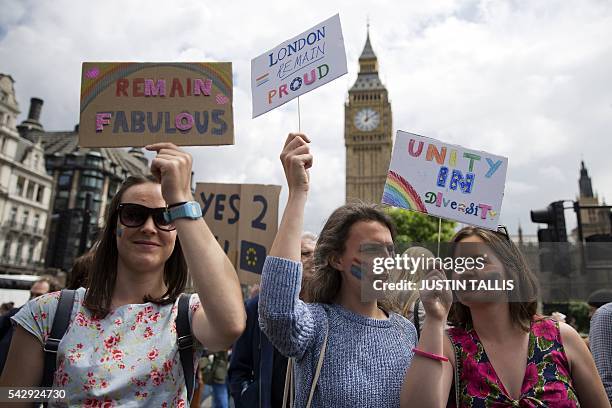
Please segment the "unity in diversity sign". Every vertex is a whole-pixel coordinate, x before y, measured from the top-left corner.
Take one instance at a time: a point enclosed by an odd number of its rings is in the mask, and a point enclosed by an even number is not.
[[[237,270],[240,281],[245,284],[253,284],[259,282],[263,264],[276,235],[278,222],[278,200],[281,187],[274,185],[240,184],[197,183],[196,190],[196,198],[201,205],[204,219],[225,252]]]
[[[347,73],[347,63],[339,15],[336,15],[269,50],[251,61],[251,78],[253,118],[271,110],[299,96],[331,81]]]
[[[498,226],[504,191],[508,162],[507,158],[446,143],[433,139],[401,131],[397,131],[392,157],[383,195],[382,202],[394,206],[417,211],[494,230]]]
[[[79,145],[85,147],[118,147],[141,146],[161,141],[172,142],[178,145],[225,145],[234,144],[232,70],[232,63],[123,63],[85,62],[82,67]]]

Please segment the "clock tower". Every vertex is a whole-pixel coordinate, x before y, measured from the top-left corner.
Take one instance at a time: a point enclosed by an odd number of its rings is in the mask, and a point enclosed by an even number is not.
[[[368,28],[366,43],[359,59],[359,73],[356,81],[348,93],[348,100],[345,104],[345,136],[346,158],[346,201],[360,200],[370,203],[380,203],[382,196],[392,152],[392,115],[387,90],[380,80],[378,73],[378,61],[371,45]]]

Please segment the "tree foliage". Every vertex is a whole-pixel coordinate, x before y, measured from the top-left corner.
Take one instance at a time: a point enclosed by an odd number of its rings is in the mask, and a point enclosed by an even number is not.
[[[396,225],[397,231],[396,244],[438,242],[439,218],[425,214],[398,208],[389,207],[386,211],[391,217]],[[448,242],[454,234],[456,223],[442,218],[440,240],[442,242]]]

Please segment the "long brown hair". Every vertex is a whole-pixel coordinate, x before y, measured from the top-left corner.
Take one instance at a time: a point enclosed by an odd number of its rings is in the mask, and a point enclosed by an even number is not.
[[[307,297],[310,302],[332,304],[342,285],[342,276],[340,271],[333,267],[331,263],[333,259],[341,256],[346,248],[345,244],[348,238],[351,227],[359,221],[373,221],[378,222],[388,228],[394,240],[396,232],[392,219],[377,206],[358,202],[346,204],[336,209],[327,220],[320,234],[316,244],[314,255],[314,273],[307,286]],[[392,300],[384,299],[378,301],[379,305],[386,311],[395,311],[396,307]]]
[[[537,309],[538,283],[535,276],[518,248],[507,236],[501,233],[475,227],[465,227],[456,233],[452,240],[454,254],[459,242],[467,237],[475,236],[479,238],[492,249],[503,265],[506,274],[505,278],[514,280],[515,289],[509,293],[509,310],[512,323],[529,332],[531,322],[536,315]],[[448,321],[452,325],[465,327],[472,324],[470,309],[455,299],[451,308]]]
[[[95,245],[91,250],[82,255],[75,259],[73,266],[68,276],[66,285],[66,289],[70,289],[75,290],[81,287],[88,287],[87,281],[88,277],[91,267],[91,263],[93,259],[95,252]]]
[[[88,278],[89,285],[83,304],[91,311],[93,315],[102,318],[106,316],[110,310],[112,296],[116,281],[117,273],[118,253],[116,237],[116,230],[118,219],[118,207],[125,191],[134,186],[146,183],[158,183],[153,176],[130,176],[122,185],[108,206],[105,218],[106,222],[95,246],[95,251],[92,258]],[[173,252],[165,264],[164,271],[164,282],[167,287],[167,291],[157,299],[148,295],[143,298],[143,302],[150,302],[158,304],[166,304],[173,303],[184,290],[187,280],[187,265],[177,236]]]

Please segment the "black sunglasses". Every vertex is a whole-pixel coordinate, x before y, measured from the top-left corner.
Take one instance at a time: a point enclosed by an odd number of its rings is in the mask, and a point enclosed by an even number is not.
[[[151,208],[139,204],[129,203],[121,203],[118,207],[119,222],[127,228],[134,228],[142,226],[148,220],[149,216],[152,216],[155,226],[162,231],[172,231],[176,229],[175,225],[171,222],[166,221],[165,214],[167,211],[167,207]]]

